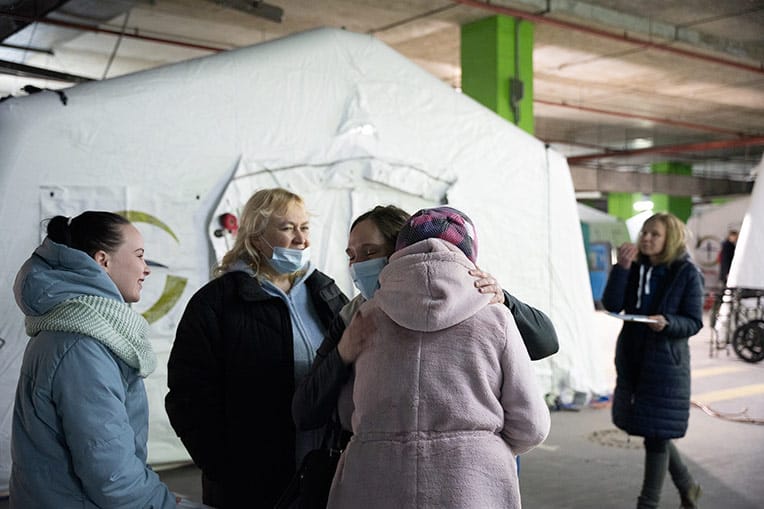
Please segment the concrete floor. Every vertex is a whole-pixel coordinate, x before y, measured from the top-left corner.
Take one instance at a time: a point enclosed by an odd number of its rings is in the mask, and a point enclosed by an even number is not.
[[[713,357],[709,356],[710,329],[706,327],[691,340],[693,379],[693,400],[706,403],[710,408],[705,411],[696,406],[692,407],[688,435],[676,443],[693,475],[703,488],[702,508],[751,509],[764,507],[764,483],[761,476],[764,469],[764,384],[764,363],[750,364],[722,351]],[[635,507],[641,481],[643,456],[641,438],[629,438],[614,428],[610,420],[610,406],[600,408],[586,407],[579,411],[557,411],[552,413],[552,431],[544,445],[521,457],[521,489],[524,507],[532,509],[610,509]],[[201,501],[200,475],[195,466],[188,466],[159,472],[162,478],[172,490],[194,501]],[[661,508],[679,508],[679,496],[668,478],[664,486]],[[731,421],[732,414],[744,411],[750,416],[758,419],[758,424]],[[728,414],[726,418],[710,415],[713,410]],[[7,501],[0,501],[0,509],[7,509]]]

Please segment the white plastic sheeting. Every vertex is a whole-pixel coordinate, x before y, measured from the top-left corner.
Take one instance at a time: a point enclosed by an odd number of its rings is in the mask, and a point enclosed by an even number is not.
[[[345,292],[352,293],[344,249],[351,219],[377,204],[395,203],[410,211],[446,201],[469,214],[478,228],[480,265],[495,275],[509,292],[546,312],[554,321],[560,338],[560,353],[535,365],[545,391],[557,392],[562,388],[605,393],[605,361],[598,352],[586,265],[572,182],[564,159],[527,134],[431,76],[371,36],[324,28],[251,47],[65,90],[69,104],[65,105],[51,92],[0,103],[0,261],[0,336],[7,342],[0,352],[0,486],[9,479],[9,439],[13,392],[26,339],[22,315],[14,303],[11,288],[15,272],[41,240],[41,221],[55,213],[74,215],[87,208],[132,211],[146,239],[148,258],[161,264],[149,278],[137,310],[152,315],[152,340],[159,356],[159,370],[146,380],[151,410],[149,457],[152,464],[187,460],[185,450],[170,429],[162,404],[167,382],[164,367],[178,319],[189,296],[208,280],[210,267],[230,238],[213,236],[219,212],[237,212],[254,189],[279,185],[303,194],[312,213],[313,262],[336,279]]]

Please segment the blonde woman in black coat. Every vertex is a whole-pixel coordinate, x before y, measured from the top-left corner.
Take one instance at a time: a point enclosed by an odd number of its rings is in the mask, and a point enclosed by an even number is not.
[[[216,272],[217,276],[193,295],[178,326],[168,365],[169,393],[166,398],[166,408],[171,424],[202,472],[203,503],[219,508],[272,508],[292,477],[306,452],[319,446],[322,435],[318,431],[296,432],[291,413],[291,402],[295,387],[310,368],[318,348],[332,321],[348,300],[334,281],[311,265],[309,216],[302,198],[283,188],[258,190],[247,202],[240,217],[240,227],[234,246],[224,257]]]
[[[699,270],[690,260],[685,247],[685,225],[670,213],[658,213],[647,219],[640,232],[638,245],[624,244],[618,248],[618,262],[611,271],[602,301],[608,311],[645,315],[652,319],[653,323],[625,322],[617,341],[615,362],[617,375],[612,412],[614,424],[631,435],[643,436],[646,451],[643,484],[637,505],[639,509],[657,508],[667,470],[680,494],[683,508],[696,508],[701,490],[686,468],[672,440],[684,436],[688,425],[690,398],[690,357],[688,339],[702,328],[703,279]]]

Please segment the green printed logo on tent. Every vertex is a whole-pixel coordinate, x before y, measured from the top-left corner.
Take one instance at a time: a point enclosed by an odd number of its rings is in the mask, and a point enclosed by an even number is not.
[[[167,314],[175,305],[179,301],[188,282],[188,278],[168,274],[166,278],[164,287],[160,296],[142,315],[149,323],[153,323],[157,321]],[[146,223],[157,227],[169,235],[179,244],[179,239],[168,225],[153,215],[144,212],[132,210],[115,212],[133,223]],[[154,262],[146,261],[150,265],[163,267],[167,266]]]

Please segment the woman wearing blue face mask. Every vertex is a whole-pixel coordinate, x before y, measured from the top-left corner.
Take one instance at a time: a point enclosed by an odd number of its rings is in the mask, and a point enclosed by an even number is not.
[[[398,234],[410,217],[408,213],[392,205],[376,207],[358,217],[351,225],[346,252],[349,260],[351,277],[361,293],[345,306],[330,328],[329,333],[318,350],[316,359],[310,372],[297,387],[292,405],[292,412],[298,429],[310,430],[323,427],[329,422],[337,402],[341,389],[352,374],[352,364],[365,345],[349,337],[344,331],[360,305],[372,297],[379,286],[378,277],[394,250]],[[532,360],[537,360],[556,353],[558,346],[556,334],[552,323],[544,313],[522,302],[503,290],[489,274],[479,270],[469,271],[475,278],[476,291],[495,294],[493,303],[504,303],[512,313]]]
[[[215,271],[217,277],[199,290],[190,300],[178,327],[168,366],[169,393],[166,399],[166,409],[172,425],[202,472],[203,502],[219,509],[249,507],[272,507],[287,485],[305,454],[320,445],[321,432],[296,432],[289,407],[295,386],[309,370],[317,349],[347,299],[330,278],[313,267],[309,260],[310,246],[309,219],[302,198],[288,191],[277,188],[257,191],[244,206],[235,243]]]

